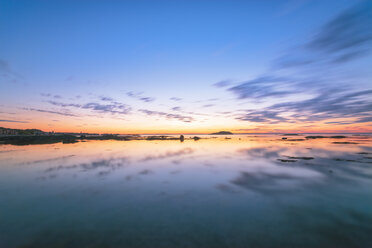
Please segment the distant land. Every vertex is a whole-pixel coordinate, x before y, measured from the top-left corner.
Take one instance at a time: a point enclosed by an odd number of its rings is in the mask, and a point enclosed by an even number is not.
[[[218,132],[212,133],[209,135],[231,135],[234,133],[227,131],[220,131]]]
[[[0,135],[99,135],[96,133],[85,133],[79,132],[81,133],[65,132],[45,132],[39,129],[16,129],[0,127]]]
[[[180,140],[182,143],[185,139],[197,141],[203,138],[197,136],[185,138],[182,134],[178,137],[165,135],[149,135],[143,136],[135,134],[131,135],[107,134],[77,133],[73,133],[65,132],[67,133],[57,132],[59,133],[51,132],[44,132],[38,129],[13,129],[0,127],[0,144],[21,145],[46,144],[50,144],[62,142],[63,144],[67,144],[90,140],[117,140],[121,141],[142,140],[147,140],[151,141],[158,140]]]

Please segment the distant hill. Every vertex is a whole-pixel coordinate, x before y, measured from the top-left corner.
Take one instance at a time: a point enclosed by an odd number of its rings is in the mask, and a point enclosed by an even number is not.
[[[234,134],[228,131],[221,131],[219,132],[209,134],[212,135],[231,135]]]

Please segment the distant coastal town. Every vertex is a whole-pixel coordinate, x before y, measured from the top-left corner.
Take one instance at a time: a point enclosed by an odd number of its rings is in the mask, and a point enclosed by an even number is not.
[[[3,136],[14,135],[100,135],[97,133],[87,133],[79,132],[81,133],[65,132],[53,132],[55,131],[49,132],[45,132],[39,129],[15,129],[0,127],[0,136],[3,135]]]

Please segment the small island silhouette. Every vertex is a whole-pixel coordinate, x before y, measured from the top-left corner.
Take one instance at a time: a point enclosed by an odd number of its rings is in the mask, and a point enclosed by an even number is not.
[[[228,131],[220,131],[218,132],[212,133],[209,135],[231,135],[234,134]]]

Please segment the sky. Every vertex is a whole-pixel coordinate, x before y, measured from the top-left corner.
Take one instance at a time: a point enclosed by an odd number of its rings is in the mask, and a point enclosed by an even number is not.
[[[205,133],[227,130],[238,133],[305,132],[372,132],[372,1],[342,0],[314,0],[236,1],[220,0],[146,0],[131,1],[107,0],[42,1],[34,0],[0,0],[0,126],[10,128],[38,128],[44,131],[69,132],[126,133]]]

